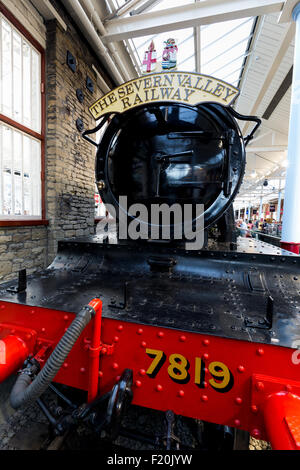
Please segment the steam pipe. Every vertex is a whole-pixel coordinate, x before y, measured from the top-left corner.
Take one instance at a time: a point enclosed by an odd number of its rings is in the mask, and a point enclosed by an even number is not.
[[[66,7],[72,14],[75,18],[75,21],[81,26],[83,31],[86,35],[96,53],[101,61],[103,60],[117,84],[121,84],[125,81],[123,78],[111,57],[111,55],[105,46],[95,30],[92,24],[78,0],[63,0]]]
[[[92,0],[80,0],[80,2],[91,17],[91,20],[95,25],[101,35],[104,36],[106,32],[105,28],[100,18],[91,1]],[[113,43],[109,43],[107,47],[111,52],[122,74],[126,81],[128,81],[132,78],[129,74],[121,59],[119,54],[118,47]]]

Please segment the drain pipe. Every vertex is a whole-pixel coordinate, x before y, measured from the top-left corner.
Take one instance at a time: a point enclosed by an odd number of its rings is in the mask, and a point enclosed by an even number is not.
[[[96,32],[92,24],[81,5],[77,0],[64,0],[64,5],[68,10],[70,14],[74,17],[75,21],[82,29],[82,31],[90,42],[93,48],[101,61],[105,61],[104,62],[112,76],[118,85],[123,83],[124,79],[118,69],[109,52]]]
[[[91,0],[79,0],[81,4],[90,17],[91,22],[93,23],[98,30],[101,36],[106,35],[106,30]],[[128,81],[132,78],[128,72],[126,67],[121,59],[119,54],[118,47],[116,44],[110,42],[107,46],[114,58],[116,63],[120,69],[121,72],[126,81]]]

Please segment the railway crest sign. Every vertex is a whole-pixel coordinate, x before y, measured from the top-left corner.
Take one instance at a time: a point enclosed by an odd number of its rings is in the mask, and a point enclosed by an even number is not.
[[[229,84],[216,78],[201,74],[185,72],[172,72],[163,72],[149,75],[145,77],[140,77],[123,84],[108,93],[96,101],[88,110],[96,120],[107,114],[114,113],[121,113],[136,107],[147,104],[152,104],[156,102],[178,102],[192,105],[196,105],[202,102],[213,102],[228,106],[233,103],[239,94],[239,89]]]

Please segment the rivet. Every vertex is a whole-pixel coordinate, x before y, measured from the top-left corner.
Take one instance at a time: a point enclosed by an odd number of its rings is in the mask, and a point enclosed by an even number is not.
[[[186,340],[186,336],[182,335],[182,337],[181,335],[179,339],[181,342],[185,342]]]
[[[178,392],[178,396],[180,397],[184,397],[184,393],[185,394],[183,390],[179,390]]]
[[[11,334],[15,334],[16,330],[14,329],[12,329],[11,332]]]
[[[288,384],[285,386],[286,391],[291,392],[292,390],[292,386]]]
[[[160,338],[164,337],[164,332],[160,331],[157,333],[158,338],[159,337]]]
[[[116,375],[116,382],[120,382],[119,381],[121,377],[119,374],[117,377]]]
[[[241,405],[243,401],[242,398],[238,397],[235,399],[235,403],[238,405]]]
[[[117,329],[118,331],[122,331],[124,327],[122,326],[124,325],[118,325]]]
[[[208,384],[205,380],[203,383],[203,387],[206,388],[208,387]]]
[[[204,339],[206,340],[202,340],[204,341],[202,342],[204,346],[209,346],[210,342],[208,339]]]
[[[65,322],[66,321],[69,319],[68,315],[65,315],[64,318]]]
[[[44,328],[42,328],[41,331],[44,332],[47,330]]]
[[[258,382],[257,381],[256,386],[257,391],[263,391],[265,387],[263,383],[264,382]]]
[[[257,349],[256,353],[257,351],[257,355],[261,356],[264,355],[264,349],[260,348],[258,349]]]
[[[163,390],[163,389],[162,385],[158,384],[156,387],[156,390],[159,392]]]
[[[5,309],[5,305],[2,304],[1,307],[1,309]]]
[[[99,371],[99,377],[102,378],[103,376],[103,372],[101,371]]]
[[[144,369],[140,369],[139,372],[140,375],[143,376],[147,373],[146,372]]]
[[[68,368],[68,364],[66,363],[64,363],[63,366],[64,368]]]
[[[207,395],[203,395],[202,394],[201,399],[203,402],[207,402],[208,400],[208,399]]]
[[[81,369],[80,367],[80,372],[83,373],[85,373],[85,369],[83,366]]]
[[[239,365],[237,369],[239,371],[237,372],[243,373],[245,371],[245,367],[241,365]]]
[[[141,387],[142,383],[142,382],[138,380],[137,379],[135,383],[136,387],[140,388],[138,387]]]
[[[203,358],[207,360],[208,358],[209,360],[209,354],[205,353],[203,354]]]
[[[112,366],[113,369],[115,370],[119,368],[119,365],[117,363],[113,363]]]
[[[251,408],[252,413],[256,414],[258,411],[258,407],[256,405],[252,405]]]
[[[251,434],[256,438],[260,436],[260,430],[255,428],[256,429],[253,429]]]
[[[103,347],[101,352],[103,353],[101,354],[106,354],[107,352],[107,348]]]
[[[208,373],[208,368],[205,367],[204,370],[205,373]]]
[[[35,310],[31,310],[30,313],[31,314],[35,314]],[[4,308],[4,307],[5,306],[1,307]]]
[[[235,426],[239,427],[241,423],[239,419],[235,419],[234,422]]]
[[[119,337],[117,336],[114,337],[114,341],[116,344],[119,340]]]
[[[29,333],[27,334],[26,335],[26,339],[28,339],[28,340],[32,338],[30,337],[32,337],[30,333]]]
[[[141,328],[140,328],[137,330],[137,334],[140,335],[144,334],[143,333],[143,329]]]
[[[146,348],[147,344],[144,340],[142,343],[141,341],[141,347]]]

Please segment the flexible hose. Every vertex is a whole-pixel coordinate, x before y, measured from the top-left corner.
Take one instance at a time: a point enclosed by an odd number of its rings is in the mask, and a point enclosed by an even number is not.
[[[74,345],[82,332],[95,314],[95,310],[90,306],[85,306],[77,315],[61,339],[48,359],[44,367],[32,381],[28,368],[21,372],[11,392],[10,399],[11,406],[16,409],[34,402],[44,393],[57,374]]]

